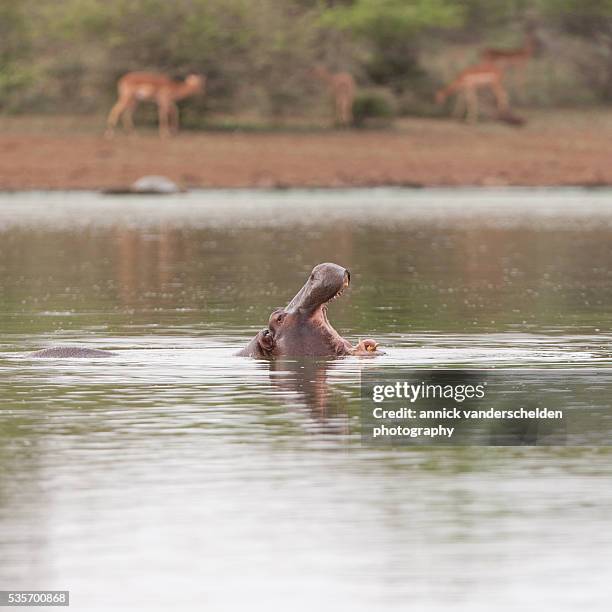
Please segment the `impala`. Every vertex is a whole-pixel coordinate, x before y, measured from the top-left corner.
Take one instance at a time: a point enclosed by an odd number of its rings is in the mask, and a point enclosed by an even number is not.
[[[118,121],[121,117],[126,131],[133,131],[133,112],[140,101],[151,101],[157,104],[160,137],[169,136],[171,130],[178,131],[179,117],[176,101],[192,96],[204,91],[206,81],[206,77],[194,74],[188,75],[184,81],[176,81],[164,74],[144,72],[129,72],[119,79],[117,87],[118,91],[118,99],[108,115],[106,137],[112,137]]]
[[[508,113],[508,96],[502,83],[503,77],[503,72],[495,63],[483,62],[462,71],[451,83],[436,92],[436,102],[441,105],[450,95],[457,94],[457,100],[455,108],[455,114],[461,112],[464,101],[467,106],[467,118],[471,123],[478,120],[478,90],[483,89],[491,90],[495,97],[498,113],[502,115]]]
[[[326,68],[319,65],[313,69],[314,76],[324,83],[325,83],[334,101],[335,109],[335,115],[337,123],[343,126],[349,126],[353,120],[352,110],[355,97],[356,85],[353,76],[347,72],[342,72],[332,73]]]

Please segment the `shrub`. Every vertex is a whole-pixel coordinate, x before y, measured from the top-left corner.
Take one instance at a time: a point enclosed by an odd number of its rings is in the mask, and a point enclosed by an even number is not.
[[[362,127],[373,124],[380,126],[389,124],[396,114],[395,101],[393,97],[390,93],[381,91],[368,91],[357,94],[353,106],[354,125],[357,127]]]

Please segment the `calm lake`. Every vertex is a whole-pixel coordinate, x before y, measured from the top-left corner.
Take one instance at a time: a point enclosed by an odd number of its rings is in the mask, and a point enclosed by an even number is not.
[[[363,368],[455,366],[608,367],[612,350],[612,191],[551,190],[378,190],[349,191],[203,192],[164,197],[114,197],[85,193],[0,194],[0,589],[70,589],[73,610],[393,610],[590,610],[609,610],[612,534],[610,530],[612,451],[595,448],[369,448],[361,445],[359,431],[359,380]],[[288,303],[318,262],[336,262],[351,269],[352,287],[329,307],[329,320],[347,339],[376,338],[388,354],[375,359],[257,361],[233,356],[266,323],[272,308]],[[100,360],[31,360],[28,351],[61,344],[111,349],[119,356]]]

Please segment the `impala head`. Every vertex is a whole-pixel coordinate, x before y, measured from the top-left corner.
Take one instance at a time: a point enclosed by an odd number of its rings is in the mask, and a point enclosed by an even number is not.
[[[189,74],[185,79],[185,83],[192,91],[197,92],[204,92],[206,84],[206,76],[197,74]]]

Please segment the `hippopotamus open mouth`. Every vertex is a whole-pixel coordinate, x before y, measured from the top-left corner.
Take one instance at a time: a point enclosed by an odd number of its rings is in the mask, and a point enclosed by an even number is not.
[[[239,355],[255,357],[373,355],[382,353],[376,350],[378,345],[374,340],[362,340],[355,346],[340,336],[327,319],[327,304],[341,296],[350,283],[350,271],[334,263],[325,263],[316,265],[307,281],[285,308],[276,309],[271,314],[267,328],[258,333]]]

